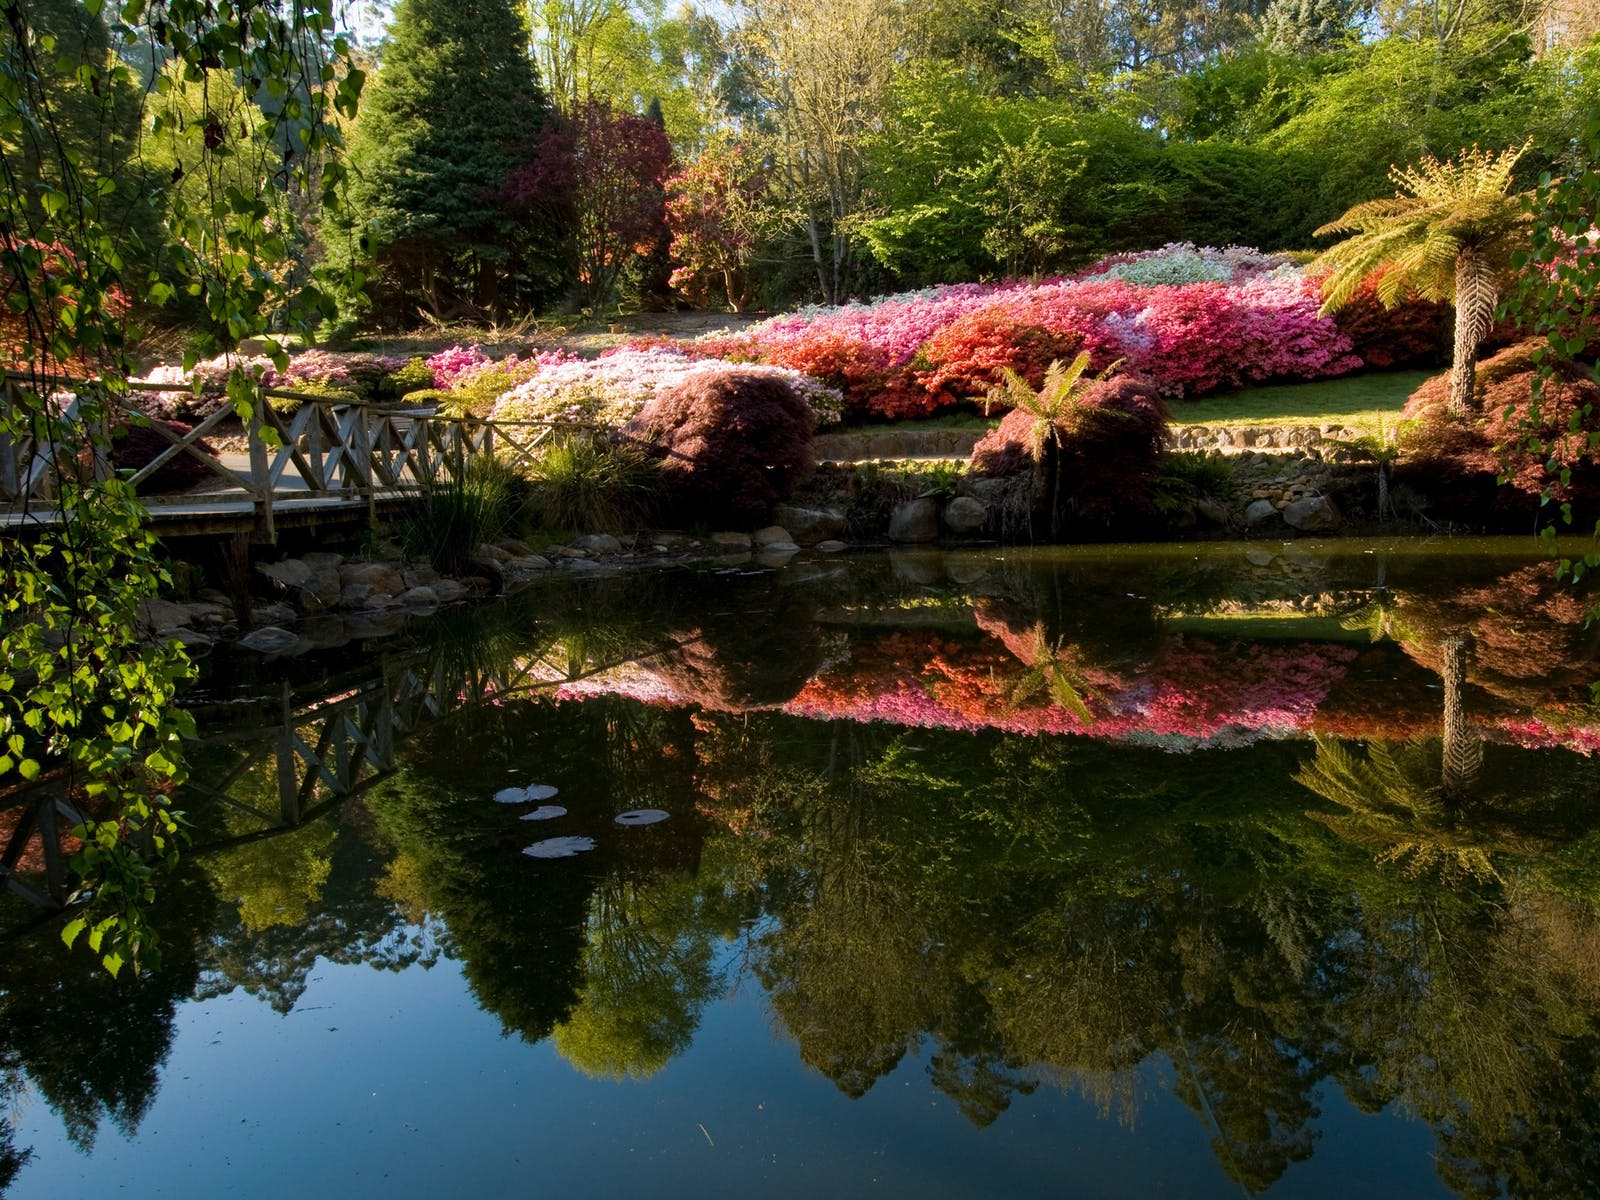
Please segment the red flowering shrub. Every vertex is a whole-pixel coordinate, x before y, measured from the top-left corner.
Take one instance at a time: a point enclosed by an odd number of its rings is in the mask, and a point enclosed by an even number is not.
[[[1152,483],[1165,438],[1168,413],[1152,380],[1129,374],[1092,384],[1057,423],[1060,433],[1059,462],[1063,494],[1073,516],[1082,523],[1108,525],[1152,513]],[[975,446],[970,460],[974,475],[1003,476],[1030,469],[1038,417],[1015,408]],[[1048,497],[1036,497],[1036,501],[1048,502]]]
[[[116,427],[112,434],[111,462],[117,470],[137,471],[153,461],[171,446],[171,442],[154,429],[142,424],[124,424]],[[186,452],[182,452],[165,464],[151,477],[140,484],[139,492],[153,494],[182,491],[214,476],[205,465]],[[152,419],[180,437],[189,433],[193,427],[176,421],[159,421]],[[208,456],[215,457],[215,447],[201,438],[194,446]]]
[[[1554,375],[1544,381],[1537,404],[1532,393],[1537,374],[1533,356],[1545,343],[1526,342],[1510,347],[1477,366],[1473,400],[1480,417],[1470,422],[1456,421],[1447,414],[1448,373],[1429,379],[1413,394],[1403,413],[1410,421],[1401,434],[1405,456],[1396,477],[1446,505],[1449,510],[1486,514],[1495,505],[1529,511],[1549,486],[1558,500],[1572,502],[1588,513],[1600,508],[1600,465],[1589,445],[1590,433],[1600,433],[1600,390],[1580,364],[1558,361]],[[1548,462],[1571,472],[1570,482],[1563,485],[1546,470]]]
[[[763,359],[766,363],[802,372],[842,391],[849,410],[871,410],[874,399],[888,381],[891,371],[889,356],[884,349],[843,332],[819,328],[814,336],[805,337],[775,346]]]
[[[752,371],[710,365],[659,391],[625,427],[625,434],[651,442],[662,459],[661,475],[669,509],[682,520],[759,522],[812,466],[811,447],[815,419],[811,410],[786,381]]]
[[[1417,365],[1435,365],[1448,360],[1448,339],[1452,314],[1448,305],[1411,296],[1393,308],[1386,308],[1376,295],[1377,283],[1385,271],[1381,270],[1363,282],[1352,297],[1332,315],[1339,329],[1351,342],[1355,352],[1370,368],[1387,369]]]
[[[919,374],[919,381],[936,408],[964,398],[981,397],[1002,381],[1004,369],[1009,368],[1037,388],[1052,360],[1070,361],[1084,346],[1084,335],[1077,330],[1057,330],[1034,324],[1020,323],[997,307],[965,315],[934,334],[920,356],[926,367]]]

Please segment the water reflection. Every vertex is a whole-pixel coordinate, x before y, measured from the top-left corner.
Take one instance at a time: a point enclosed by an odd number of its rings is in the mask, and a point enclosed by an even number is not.
[[[368,721],[362,795],[343,801],[295,749],[291,812],[278,757],[234,778],[240,744],[216,741],[214,803],[193,803],[197,849],[161,913],[169,955],[164,973],[119,987],[50,950],[51,930],[28,934],[0,964],[0,1099],[35,1092],[85,1147],[105,1123],[133,1133],[156,1091],[178,1004],[239,989],[290,1012],[318,960],[399,969],[449,957],[507,1034],[552,1045],[579,1072],[601,1079],[648,1081],[689,1048],[730,986],[759,986],[799,1061],[857,1099],[910,1058],[926,1054],[929,1082],[979,1128],[1003,1122],[1017,1098],[1056,1088],[1088,1096],[1107,1119],[1135,1123],[1151,1100],[1146,1065],[1162,1061],[1228,1177],[1258,1193],[1316,1157],[1329,1086],[1369,1113],[1390,1106],[1433,1129],[1440,1179],[1462,1195],[1583,1195],[1600,1172],[1600,771],[1589,754],[1600,738],[1588,687],[1598,677],[1584,597],[1552,588],[1538,566],[1410,560],[995,559],[901,561],[894,573],[834,565],[763,574],[580,583],[289,682],[281,729],[247,718],[264,745],[293,741],[333,763],[337,741],[314,718]],[[509,783],[553,785],[569,816],[533,826],[493,795]],[[548,832],[593,837],[594,851],[536,863],[520,850]],[[26,1167],[27,1148],[0,1141],[0,1185]],[[619,826],[616,813],[646,806],[669,814],[652,826]],[[240,686],[218,678],[204,700]]]

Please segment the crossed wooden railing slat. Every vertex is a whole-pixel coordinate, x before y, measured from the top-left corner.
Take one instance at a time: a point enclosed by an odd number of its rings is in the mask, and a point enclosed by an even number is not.
[[[247,422],[250,471],[234,470],[201,448],[199,442],[239,412],[230,398],[186,433],[143,415],[123,397],[112,397],[104,407],[110,421],[124,421],[154,430],[168,445],[127,479],[138,487],[175,460],[188,457],[201,463],[209,475],[249,498],[256,511],[258,538],[275,540],[273,508],[289,499],[364,501],[374,516],[377,502],[459,478],[472,458],[488,455],[521,467],[535,462],[544,443],[559,429],[597,429],[587,422],[493,421],[469,416],[448,417],[424,410],[406,410],[267,387],[264,398],[298,402],[288,414],[267,403],[258,404]],[[36,435],[0,436],[0,511],[47,512],[56,497],[60,476],[107,478],[112,471],[102,452],[106,440],[85,437],[57,445]],[[26,376],[0,375],[0,401],[20,412]],[[98,386],[93,380],[53,380],[55,387],[85,392]],[[133,392],[172,392],[172,385],[128,383]],[[78,419],[80,403],[76,394],[62,412],[68,424]]]

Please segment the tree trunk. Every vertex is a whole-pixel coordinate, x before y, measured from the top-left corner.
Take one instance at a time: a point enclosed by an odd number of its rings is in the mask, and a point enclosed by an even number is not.
[[[1479,346],[1489,327],[1497,297],[1492,276],[1482,256],[1475,250],[1466,247],[1458,253],[1455,266],[1455,317],[1452,365],[1449,382],[1448,412],[1453,417],[1464,420],[1472,418],[1475,411],[1474,399],[1475,363]]]
[[[1444,688],[1442,788],[1447,798],[1459,799],[1471,792],[1481,772],[1483,751],[1481,739],[1473,736],[1467,726],[1463,694],[1466,670],[1466,637],[1457,633],[1441,643],[1442,663],[1441,671]]]
[[[723,270],[725,289],[730,310],[734,313],[742,313],[749,304],[751,297],[751,288],[748,276],[745,270],[739,267],[730,267]]]

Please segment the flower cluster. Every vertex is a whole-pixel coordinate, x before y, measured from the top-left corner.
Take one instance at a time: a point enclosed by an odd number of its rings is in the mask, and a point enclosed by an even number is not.
[[[408,361],[405,357],[356,353],[338,353],[314,348],[293,356],[282,375],[282,385],[289,388],[309,383],[322,385],[329,388],[352,391],[375,387],[383,377],[406,366]]]
[[[1197,247],[1192,242],[1168,243],[1154,250],[1119,254],[1103,259],[1078,275],[1079,279],[1115,279],[1143,286],[1174,286],[1202,282],[1228,283],[1276,270],[1290,262],[1286,255],[1265,253],[1252,247]]]
[[[658,392],[699,372],[729,367],[667,348],[622,349],[593,360],[567,359],[543,368],[501,398],[491,414],[495,420],[563,421],[588,421],[617,427],[632,419]],[[796,371],[771,365],[742,368],[785,380],[815,413],[819,424],[838,420],[844,405],[838,391]]]
[[[808,309],[689,344],[691,352],[771,364],[801,371],[840,390],[852,412],[893,418],[924,415],[964,400],[982,398],[1008,368],[1037,383],[1050,361],[1088,349],[1095,371],[1119,362],[1154,379],[1163,396],[1179,398],[1268,379],[1317,378],[1347,373],[1363,365],[1335,320],[1321,316],[1319,284],[1279,257],[1236,246],[1220,250],[1183,245],[1105,260],[1076,279],[1003,285],[957,285],[828,309]]]

